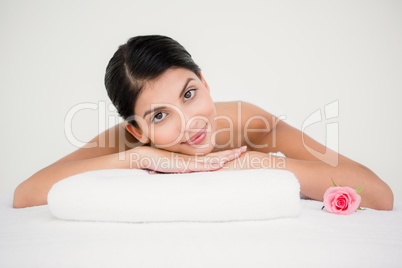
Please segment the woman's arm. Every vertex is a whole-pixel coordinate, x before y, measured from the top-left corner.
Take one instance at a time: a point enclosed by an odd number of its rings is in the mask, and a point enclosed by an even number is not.
[[[393,193],[389,186],[370,170],[366,167],[324,146],[300,131],[294,128],[263,110],[251,104],[245,104],[249,114],[263,115],[269,123],[269,129],[265,132],[253,133],[248,144],[249,148],[249,152],[240,158],[225,165],[224,168],[233,169],[258,168],[267,168],[284,169],[293,172],[300,182],[302,194],[310,198],[322,201],[325,190],[332,186],[331,177],[339,186],[349,186],[355,189],[364,186],[360,194],[362,198],[361,206],[384,210],[392,210],[393,206]],[[287,157],[285,158],[266,154],[270,152],[281,152]],[[263,148],[254,149],[252,145],[264,145],[268,143],[268,146]],[[268,124],[261,124],[260,129],[266,128]],[[316,152],[313,156],[312,152]]]
[[[301,193],[313,199],[322,200],[325,190],[332,186],[331,177],[339,186],[349,186],[355,189],[363,186],[363,190],[360,194],[362,198],[361,206],[384,210],[392,210],[394,200],[392,191],[388,185],[384,182],[373,172],[366,167],[328,148],[317,142],[304,133],[290,126],[281,120],[276,126],[275,133],[269,133],[264,139],[272,141],[272,135],[276,134],[276,150],[285,154],[289,159],[286,160],[286,169],[293,172],[299,180],[301,187]],[[311,152],[317,152],[313,156]]]
[[[381,210],[392,210],[393,206],[393,193],[389,186],[384,182],[370,170],[363,166],[349,163],[342,162],[334,167],[321,161],[317,161],[301,160],[276,156],[254,151],[249,151],[240,158],[225,164],[222,170],[250,169],[261,168],[267,168],[288,170],[295,174],[301,186],[301,194],[318,201],[323,201],[323,197],[325,190],[332,186],[331,178],[340,186],[349,186],[356,189],[363,185],[363,189],[360,194],[362,198],[361,206]]]
[[[394,200],[392,191],[388,185],[380,179],[377,175],[367,168],[363,166],[344,162],[340,163],[335,167],[333,167],[321,161],[307,161],[292,159],[286,159],[286,169],[294,173],[300,182],[301,188],[301,193],[306,196],[316,200],[322,201],[324,192],[333,185],[331,179],[332,179],[340,186],[349,186],[355,189],[363,186],[363,189],[360,194],[362,198],[361,206],[381,210],[392,210]]]
[[[80,173],[93,170],[112,168],[125,168],[127,164],[119,153],[123,152],[135,146],[136,140],[128,135],[125,129],[125,121],[102,133],[90,141],[83,147],[62,158],[49,166],[37,172],[18,186],[15,191],[13,206],[17,208],[47,204],[47,194],[53,184],[67,177]]]
[[[166,173],[171,172],[175,172],[179,173],[197,171],[210,171],[220,169],[226,161],[230,161],[240,156],[246,150],[236,149],[223,151],[216,153],[212,153],[205,156],[192,156],[174,153],[147,146],[134,146],[138,143],[131,135],[124,130],[125,122],[106,131],[92,140],[86,145],[47,167],[39,171],[18,186],[15,191],[13,207],[18,208],[47,204],[47,196],[49,191],[54,184],[59,181],[70,176],[88,171],[107,169],[148,169]]]
[[[125,156],[125,160],[120,160],[121,153],[116,153],[97,157],[79,160],[73,160],[69,161],[57,162],[39,171],[23,182],[16,188],[14,195],[13,208],[20,208],[47,204],[47,195],[53,184],[61,180],[70,176],[88,171],[104,169],[123,168],[129,168],[129,158]]]

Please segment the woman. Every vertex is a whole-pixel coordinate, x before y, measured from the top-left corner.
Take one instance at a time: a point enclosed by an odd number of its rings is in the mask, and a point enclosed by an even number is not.
[[[393,194],[389,186],[367,168],[327,148],[260,108],[246,102],[226,102],[214,103],[210,96],[210,88],[188,52],[178,43],[169,37],[161,36],[139,36],[130,39],[127,43],[119,47],[107,66],[105,78],[106,89],[110,98],[125,121],[97,136],[86,145],[36,173],[17,187],[14,197],[14,208],[46,204],[48,192],[53,184],[71,175],[93,170],[119,168],[136,168],[147,169],[154,173],[206,171],[221,171],[236,169],[265,168],[284,169],[293,172],[300,182],[302,194],[316,200],[322,200],[324,191],[332,185],[331,178],[339,185],[357,188],[363,185],[361,206],[390,211],[393,207]],[[318,159],[309,152],[306,148],[319,152],[325,152]],[[281,151],[286,157],[269,154]]]

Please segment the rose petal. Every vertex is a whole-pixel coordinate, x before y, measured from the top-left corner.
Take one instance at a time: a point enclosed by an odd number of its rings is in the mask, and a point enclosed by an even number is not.
[[[353,188],[349,187],[341,187],[332,187],[328,188],[324,194],[324,205],[327,211],[332,213],[346,215],[350,214],[355,211],[359,207],[361,200],[361,196],[357,194]]]
[[[341,211],[342,209],[343,208],[338,206],[338,201],[342,199],[343,197],[343,192],[342,194],[341,189],[338,189],[337,193],[336,193],[334,198],[332,202],[332,210],[335,211]]]
[[[344,210],[347,209],[348,205],[346,200],[347,199],[343,197],[345,196],[343,196],[339,197],[336,201],[336,207],[340,209],[340,210]]]

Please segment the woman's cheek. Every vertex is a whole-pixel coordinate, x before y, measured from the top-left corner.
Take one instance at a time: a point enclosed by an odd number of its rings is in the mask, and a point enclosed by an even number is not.
[[[183,137],[180,130],[181,126],[181,122],[177,122],[180,120],[174,120],[177,118],[169,118],[169,121],[164,122],[164,124],[159,126],[155,126],[153,132],[151,128],[150,133],[154,133],[153,138],[151,135],[151,139],[155,145],[156,146],[160,148],[164,148],[166,149],[175,145],[181,142]]]
[[[206,96],[200,100],[199,103],[196,104],[197,107],[202,107],[202,110],[198,111],[201,113],[199,114],[209,118],[212,117],[214,117],[216,113],[215,108],[215,106],[212,100],[209,96]]]

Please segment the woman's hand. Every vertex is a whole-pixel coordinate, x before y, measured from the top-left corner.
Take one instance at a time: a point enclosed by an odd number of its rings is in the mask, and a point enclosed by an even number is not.
[[[163,173],[184,173],[206,171],[214,171],[222,168],[225,163],[235,160],[247,151],[245,146],[240,148],[212,153],[205,155],[189,155],[171,152],[147,146],[141,146],[125,152],[129,156],[130,162],[130,168],[135,168],[151,170],[151,171]]]

